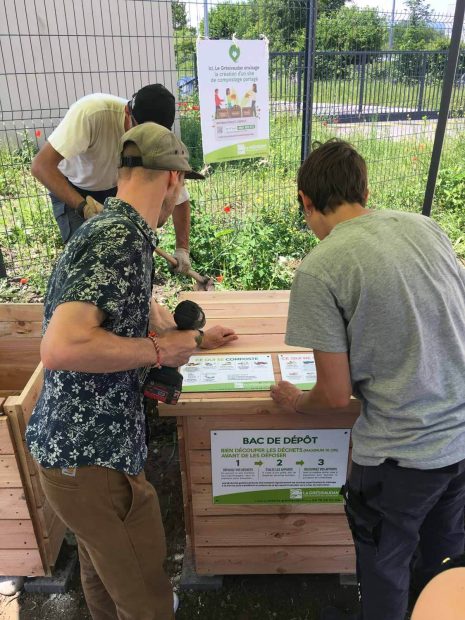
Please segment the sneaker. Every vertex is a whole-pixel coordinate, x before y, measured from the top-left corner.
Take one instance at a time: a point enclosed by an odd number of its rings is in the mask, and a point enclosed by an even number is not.
[[[176,592],[173,591],[173,606],[174,612],[175,614],[179,606],[179,598]]]
[[[320,620],[360,620],[360,616],[356,613],[357,614],[347,614],[341,611],[334,607],[328,607],[323,609],[320,616]]]
[[[24,582],[24,577],[7,576],[5,577],[0,577],[0,594],[4,596],[12,596],[18,592],[23,588]]]

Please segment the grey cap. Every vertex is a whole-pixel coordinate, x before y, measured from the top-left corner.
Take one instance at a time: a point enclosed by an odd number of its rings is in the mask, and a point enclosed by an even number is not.
[[[171,130],[152,122],[146,122],[132,128],[123,135],[120,141],[120,150],[121,156],[120,167],[134,167],[141,166],[148,169],[184,172],[187,179],[206,179],[203,175],[192,170],[189,164],[189,153],[187,148]],[[123,156],[123,149],[128,142],[133,143],[137,148]]]

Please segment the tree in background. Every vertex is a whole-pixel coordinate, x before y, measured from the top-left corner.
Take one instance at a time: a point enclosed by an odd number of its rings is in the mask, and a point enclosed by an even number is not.
[[[394,28],[394,48],[400,50],[444,50],[448,49],[450,41],[441,31],[434,27],[431,17],[431,9],[425,0],[406,0],[405,4],[408,10],[408,17],[406,20],[396,24]]]
[[[209,39],[231,39],[234,32],[238,38],[243,38],[247,27],[247,19],[250,19],[250,3],[241,4],[229,3],[218,4],[209,9],[208,15]],[[204,20],[202,19],[199,27],[201,36],[204,36]]]
[[[176,61],[176,66],[178,71],[192,76],[194,72],[194,62],[196,34],[195,28],[188,26],[188,20],[186,10],[186,5],[180,0],[172,0],[171,2],[173,27],[174,31],[174,45]]]

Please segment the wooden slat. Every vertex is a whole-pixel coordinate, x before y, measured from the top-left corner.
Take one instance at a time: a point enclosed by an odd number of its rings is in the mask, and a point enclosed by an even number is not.
[[[18,304],[4,303],[0,305],[0,322],[9,321],[42,321],[43,315],[43,304],[34,304],[26,303]]]
[[[35,368],[34,371],[29,378],[23,390],[20,395],[9,397],[5,405],[5,409],[6,411],[15,409],[20,427],[23,435],[41,391],[43,383],[43,367],[40,362]]]
[[[240,335],[265,334],[284,334],[286,327],[287,317],[244,317],[236,316],[220,321],[229,327],[234,330],[236,334]],[[204,329],[208,329],[219,323],[218,319],[210,316],[210,313]],[[221,351],[217,349],[216,351],[217,355]]]
[[[195,556],[196,572],[201,575],[248,574],[321,573],[355,573],[355,553],[352,546],[329,546],[325,547],[313,546],[285,547],[238,547],[195,547]]]
[[[0,523],[0,551],[0,564],[1,562],[1,556],[4,549],[36,549],[38,547],[31,519],[18,520],[14,519],[9,520],[2,520]]]
[[[22,488],[22,481],[15,455],[2,455],[0,458],[0,488]]]
[[[259,304],[282,302],[289,302],[290,290],[277,290],[275,291],[202,291],[196,292],[192,291],[184,292],[179,296],[180,300],[190,299],[203,307],[207,308],[209,303],[225,303],[252,304],[261,303]]]
[[[43,506],[46,499],[40,481],[39,475],[38,474],[34,475],[30,475],[29,479],[31,486],[32,493],[31,500],[34,504],[35,510]]]
[[[0,337],[10,336],[14,336],[19,338],[32,337],[40,338],[42,334],[42,321],[4,321],[0,323]]]
[[[29,519],[30,516],[23,490],[22,488],[0,488],[0,520],[7,519]],[[0,530],[2,526],[0,523]]]
[[[0,418],[0,455],[10,454],[14,454],[14,449],[10,434],[8,420],[6,416],[2,415]]]
[[[339,503],[309,504],[289,504],[271,505],[261,504],[215,505],[213,501],[212,488],[211,484],[192,484],[192,501],[193,513],[195,517],[210,515],[214,516],[225,515],[252,515],[261,514],[265,515],[276,514],[344,514],[344,510],[343,505]]]
[[[7,549],[0,552],[0,575],[43,576],[45,573],[42,563],[39,551],[36,549]]]
[[[330,415],[312,416],[311,421],[304,416],[288,414],[272,415],[255,415],[252,419],[248,416],[235,415],[199,416],[187,418],[189,433],[188,446],[189,450],[209,450],[211,445],[210,430],[228,430],[251,429],[279,429],[283,430],[290,429],[322,429],[351,428],[358,413],[334,413]]]
[[[40,525],[40,530],[44,538],[48,538],[52,531],[52,527],[55,521],[56,514],[44,496],[43,504],[37,507],[37,513]]]
[[[251,304],[227,303],[229,304],[210,302],[205,308],[207,319],[221,322],[231,318],[244,317],[283,317],[287,319],[288,311],[288,302],[261,303]],[[200,300],[200,305],[203,305]]]
[[[52,523],[50,532],[48,537],[43,540],[44,543],[48,567],[53,567],[55,563],[63,541],[66,529],[66,527],[56,514]]]
[[[196,548],[200,546],[224,547],[231,546],[252,546],[281,545],[304,546],[310,543],[315,546],[340,545],[350,545],[352,540],[345,515],[296,514],[276,515],[270,515],[244,515],[196,517],[194,524],[195,540]]]
[[[40,346],[41,338],[32,338],[2,337],[0,340],[0,390],[22,390],[36,367],[40,360]]]

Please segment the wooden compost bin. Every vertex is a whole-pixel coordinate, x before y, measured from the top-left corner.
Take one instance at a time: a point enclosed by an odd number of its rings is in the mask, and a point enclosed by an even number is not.
[[[160,416],[177,416],[180,459],[187,541],[187,553],[193,557],[196,572],[201,575],[245,574],[250,573],[355,573],[355,555],[342,504],[334,503],[283,504],[217,505],[213,504],[210,440],[210,430],[271,429],[320,429],[351,428],[359,413],[360,403],[354,399],[345,410],[320,412],[312,415],[291,415],[282,413],[270,398],[268,392],[251,392],[184,393],[176,406],[160,405]],[[278,353],[306,351],[284,344],[289,295],[289,291],[207,292],[186,294],[182,296],[197,302],[204,308],[208,319],[207,327],[219,323],[234,328],[240,337],[238,341],[215,351],[202,351],[202,355],[271,353],[276,381],[281,379]]]
[[[66,529],[46,501],[40,485],[37,469],[27,449],[24,439],[25,428],[41,390],[43,378],[39,352],[43,308],[41,304],[0,304],[0,575],[31,576],[49,575],[56,560]]]

